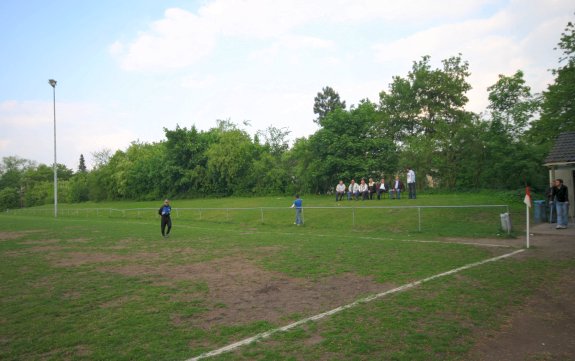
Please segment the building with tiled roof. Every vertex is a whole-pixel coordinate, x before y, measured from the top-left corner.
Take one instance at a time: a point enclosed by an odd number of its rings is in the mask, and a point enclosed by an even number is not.
[[[544,166],[548,167],[549,171],[550,182],[558,178],[563,179],[564,184],[568,187],[569,195],[569,217],[572,221],[575,212],[575,131],[561,133],[556,139],[553,147],[544,161]]]

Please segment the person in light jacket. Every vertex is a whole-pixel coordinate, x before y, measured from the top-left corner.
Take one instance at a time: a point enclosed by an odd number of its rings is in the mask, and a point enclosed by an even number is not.
[[[364,181],[366,180],[362,178],[359,185],[359,194],[362,196],[362,200],[364,200],[368,199],[369,195],[369,191],[368,184]]]
[[[359,195],[359,185],[354,181],[356,180],[352,179],[348,188],[348,192],[347,194],[348,200],[355,199],[353,200],[357,200]]]
[[[416,178],[415,173],[411,167],[407,167],[407,181],[409,193],[409,199],[416,199]]]
[[[346,188],[344,183],[343,182],[341,179],[336,187],[336,202],[342,200],[345,193]]]

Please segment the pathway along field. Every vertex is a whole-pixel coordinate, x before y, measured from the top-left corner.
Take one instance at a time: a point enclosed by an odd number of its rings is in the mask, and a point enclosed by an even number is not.
[[[493,361],[556,360],[575,360],[575,269],[571,268],[555,282],[545,285],[532,296],[525,305],[513,312],[504,323],[503,327],[498,331],[476,335],[476,345],[469,355],[469,360]],[[517,257],[532,257],[544,259],[575,259],[575,228],[572,224],[568,230],[555,230],[550,224],[542,224],[532,228],[531,244],[533,248],[532,252],[522,253]],[[524,238],[512,241],[518,245],[525,242]]]

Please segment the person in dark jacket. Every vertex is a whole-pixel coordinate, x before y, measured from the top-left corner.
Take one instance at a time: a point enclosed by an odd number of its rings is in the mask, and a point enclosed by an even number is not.
[[[376,184],[377,199],[380,200],[382,197],[382,193],[388,193],[389,191],[389,184],[387,183],[386,182],[384,178],[381,178],[380,182]]]
[[[396,176],[395,179],[396,180],[391,183],[390,190],[390,198],[393,199],[401,199],[401,193],[404,189],[404,185],[402,181],[399,178],[399,176]]]
[[[555,187],[555,182],[551,180],[550,186],[548,187],[546,191],[546,195],[547,201],[549,205],[549,223],[555,223],[556,221],[557,216],[556,209],[554,202],[553,194],[553,190]]]
[[[164,202],[163,206],[159,209],[158,213],[161,217],[161,231],[162,235],[164,238],[168,238],[172,227],[171,216],[170,218],[171,211],[171,207],[167,198]],[[167,233],[166,230],[166,226],[167,228]]]
[[[563,229],[567,228],[568,218],[568,212],[569,202],[568,193],[568,189],[563,183],[563,179],[555,179],[555,187],[553,187],[552,198],[555,203],[556,208],[557,212],[557,229]]]

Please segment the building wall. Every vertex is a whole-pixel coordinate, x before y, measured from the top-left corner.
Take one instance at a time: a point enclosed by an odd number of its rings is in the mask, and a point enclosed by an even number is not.
[[[575,212],[575,181],[574,176],[575,168],[575,164],[570,164],[563,166],[553,166],[549,171],[550,182],[558,178],[563,179],[564,185],[568,187],[569,199],[569,216],[570,222],[574,222]]]

